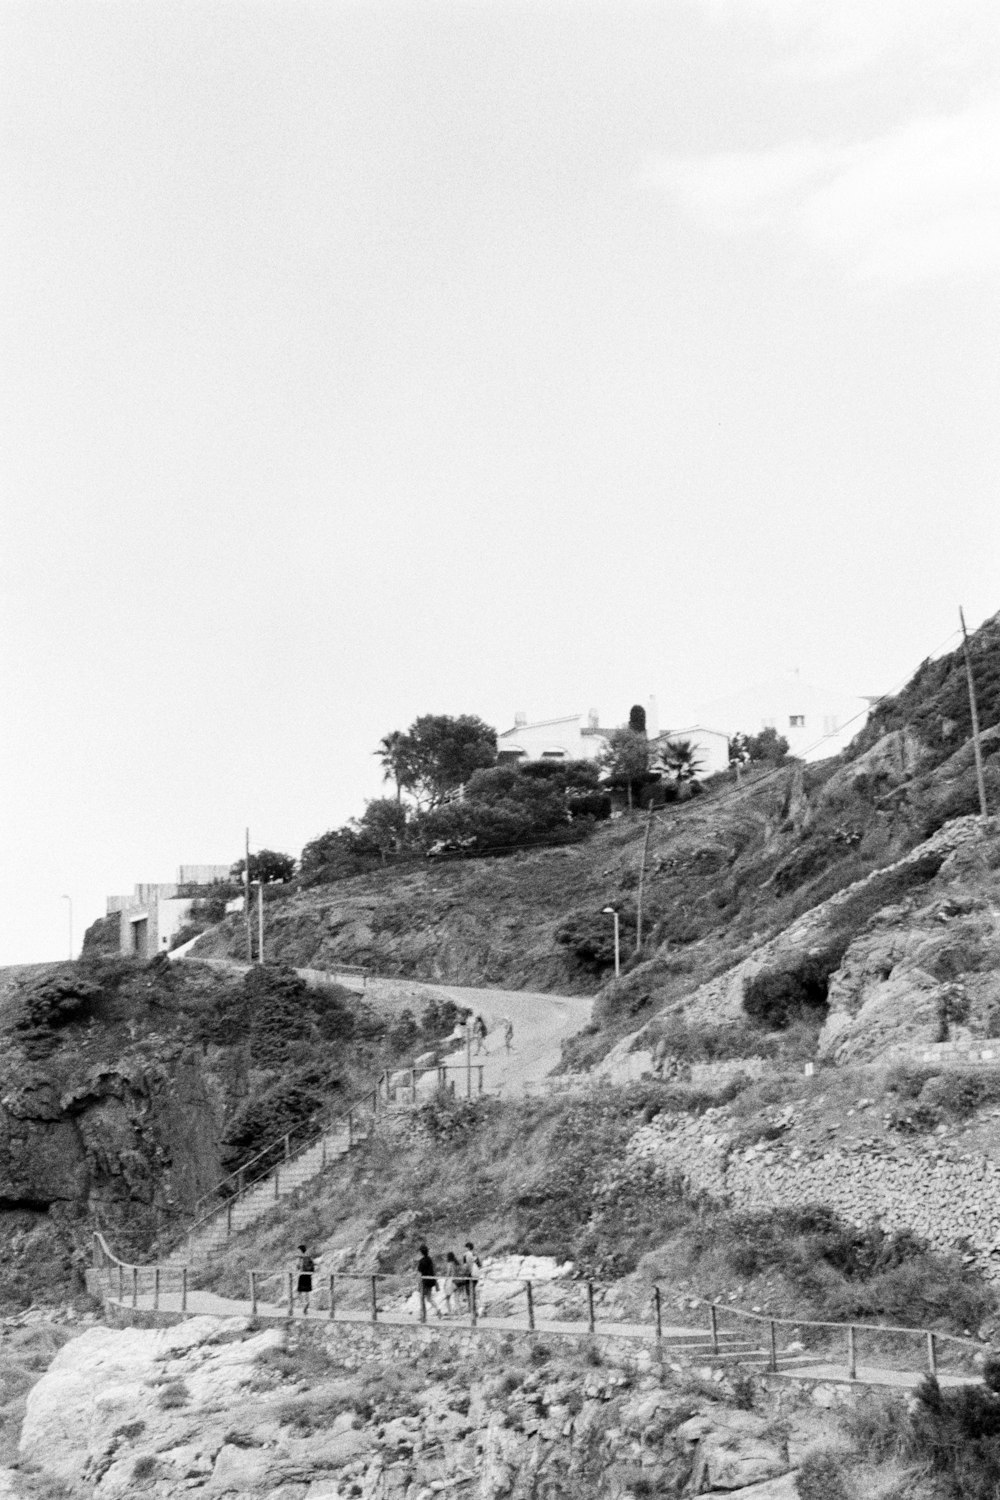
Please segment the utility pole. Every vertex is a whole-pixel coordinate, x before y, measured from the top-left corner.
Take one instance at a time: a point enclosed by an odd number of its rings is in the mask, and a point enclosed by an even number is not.
[[[246,949],[247,962],[251,965],[253,960],[252,943],[251,890],[250,879],[250,852],[249,829],[247,826],[245,840],[245,861],[244,878]]]
[[[263,878],[257,882],[258,888],[258,963],[263,966],[264,960],[264,898],[263,893],[264,885]]]
[[[643,897],[645,873],[648,855],[653,817],[653,805],[651,800],[648,808],[637,895],[637,914],[635,950],[638,955],[642,945]]]
[[[976,696],[969,649],[969,644],[963,609],[959,609],[963,640],[963,648],[967,677],[973,735],[974,751],[981,816],[985,821],[988,815]]]

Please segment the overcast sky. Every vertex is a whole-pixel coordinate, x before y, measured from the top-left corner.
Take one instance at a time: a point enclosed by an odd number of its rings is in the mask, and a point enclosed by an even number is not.
[[[477,713],[496,726],[596,707],[610,724],[655,692],[664,728],[691,704],[796,666],[807,679],[867,694],[890,689],[955,628],[959,602],[974,625],[1000,607],[996,489],[1000,441],[996,286],[1000,262],[1000,75],[995,7],[979,0],[608,0],[102,4],[29,2],[0,8],[3,320],[1,334],[3,804],[0,963],[62,956],[71,894],[78,939],[109,893],[173,875],[178,863],[236,859],[244,836],[291,853],[380,794],[377,740],[422,712]]]

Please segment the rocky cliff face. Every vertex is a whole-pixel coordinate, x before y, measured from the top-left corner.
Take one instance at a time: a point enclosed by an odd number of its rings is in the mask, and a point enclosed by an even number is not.
[[[247,1090],[245,1049],[191,1042],[199,1012],[232,980],[194,970],[178,975],[115,964],[110,972],[67,965],[13,978],[0,997],[0,1024],[5,1032],[0,1078],[0,1304],[59,1295],[88,1254],[90,1226],[107,1228],[118,1243],[143,1251],[178,1221],[221,1176],[220,1143],[228,1115]],[[64,1023],[52,1008],[78,992],[86,998],[85,1012]]]
[[[251,1331],[244,1320],[199,1318],[165,1331],[91,1329],[63,1349],[28,1397],[20,1457],[76,1496],[120,1500],[140,1492],[167,1500],[185,1493],[234,1494],[252,1500],[330,1500],[353,1495],[372,1500],[429,1500],[438,1493],[459,1493],[477,1500],[527,1500],[540,1494],[589,1500],[645,1494],[726,1492],[759,1500],[795,1500],[794,1468],[803,1453],[820,1444],[834,1425],[816,1402],[758,1387],[759,1410],[737,1410],[729,1381],[657,1362],[651,1349],[616,1351],[607,1340],[596,1357],[564,1340],[557,1351],[533,1340],[421,1328],[375,1331],[352,1327]]]

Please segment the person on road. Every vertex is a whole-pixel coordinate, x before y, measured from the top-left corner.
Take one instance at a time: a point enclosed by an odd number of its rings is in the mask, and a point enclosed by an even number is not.
[[[455,1254],[449,1250],[446,1255],[444,1275],[440,1285],[441,1296],[444,1303],[446,1315],[451,1316],[454,1312],[453,1299],[458,1289],[461,1278],[461,1268]]]
[[[315,1268],[315,1261],[309,1254],[306,1244],[300,1244],[298,1248],[296,1293],[303,1298],[303,1316],[308,1316],[312,1287],[312,1279]]]
[[[509,1017],[505,1017],[501,1023],[503,1038],[506,1051],[509,1055],[512,1049],[512,1044],[514,1032],[513,1024]]]
[[[484,1051],[488,1054],[488,1050],[485,1045],[488,1033],[487,1025],[481,1014],[477,1014],[472,1025],[472,1037],[475,1043],[475,1056]]]
[[[476,1271],[481,1268],[481,1262],[475,1251],[472,1241],[466,1241],[461,1260],[462,1280],[462,1288],[465,1292],[470,1312],[471,1312],[476,1292],[477,1280]]]
[[[420,1244],[420,1258],[417,1265],[422,1300],[425,1306],[430,1305],[439,1319],[442,1315],[435,1296],[438,1286],[434,1264],[426,1244]]]

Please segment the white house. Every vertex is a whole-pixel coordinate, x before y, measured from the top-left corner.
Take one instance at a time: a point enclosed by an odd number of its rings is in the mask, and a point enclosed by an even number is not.
[[[498,762],[512,764],[545,760],[563,761],[596,759],[607,742],[608,730],[599,726],[597,710],[591,710],[586,716],[578,714],[532,722],[521,712],[515,713],[515,725],[497,736]]]
[[[692,718],[701,724],[712,725],[729,736],[739,732],[754,735],[769,727],[787,740],[791,754],[807,761],[819,760],[839,753],[864,726],[873,698],[848,694],[804,682],[797,673],[792,672],[704,704]],[[678,730],[673,732],[676,738],[693,737],[692,732]]]
[[[227,880],[230,875],[230,867],[221,865],[181,865],[176,883],[138,883],[131,894],[107,896],[106,908],[107,915],[120,914],[120,953],[149,959],[159,952],[168,952],[172,940],[191,914],[193,900],[178,894],[180,885],[211,885]]]
[[[672,730],[657,737],[653,743],[656,750],[660,751],[668,741],[689,741],[695,750],[698,778],[706,777],[727,769],[729,764],[729,734],[723,731],[708,728],[702,725],[694,725]]]

